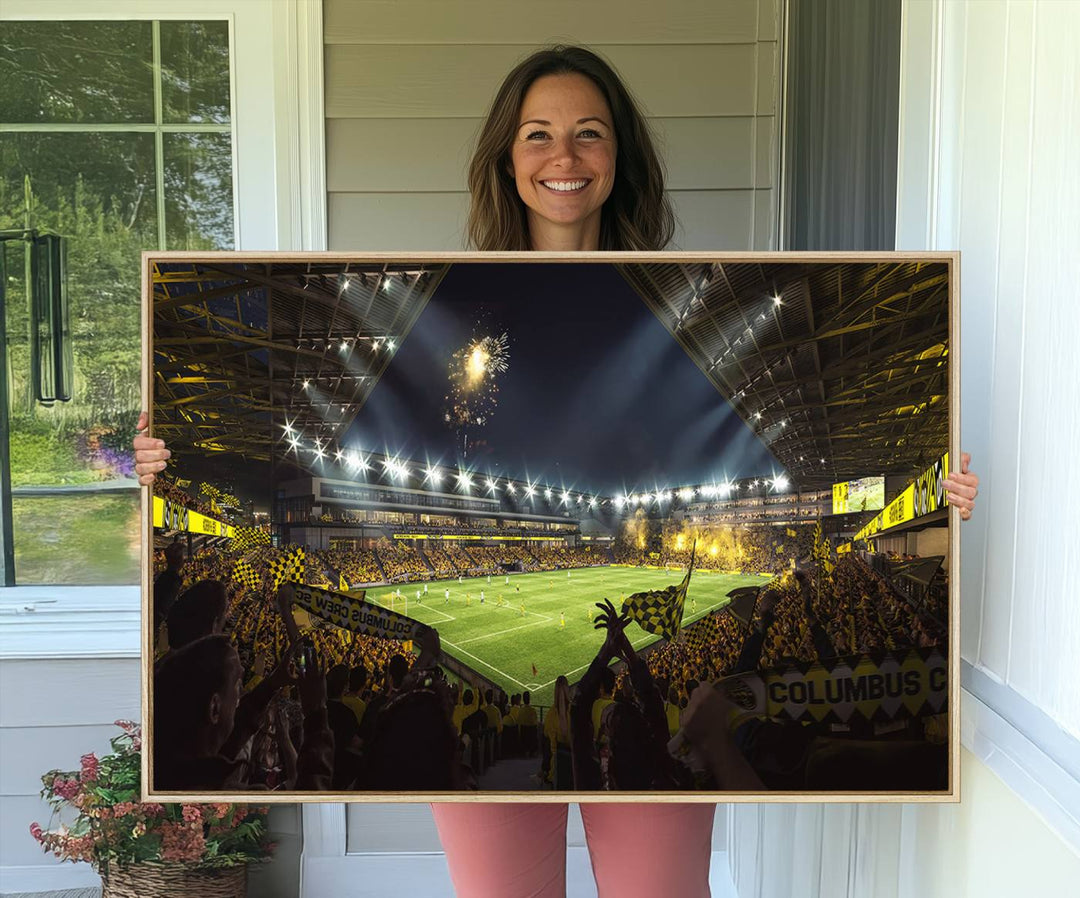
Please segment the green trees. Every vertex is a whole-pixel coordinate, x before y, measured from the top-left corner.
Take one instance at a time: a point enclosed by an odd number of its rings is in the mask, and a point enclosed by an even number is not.
[[[233,246],[233,180],[228,22],[70,22],[5,22],[0,41],[0,221],[0,230],[34,229],[67,237],[68,283],[74,363],[74,400],[47,408],[33,401],[29,376],[29,318],[22,241],[3,243],[6,264],[3,321],[7,338],[13,487],[65,485],[131,477],[130,443],[141,396],[140,253],[149,249],[227,249]],[[22,534],[41,529],[25,515],[54,500],[16,500],[16,564]],[[68,500],[94,505],[88,496]],[[114,533],[101,540],[128,540]]]

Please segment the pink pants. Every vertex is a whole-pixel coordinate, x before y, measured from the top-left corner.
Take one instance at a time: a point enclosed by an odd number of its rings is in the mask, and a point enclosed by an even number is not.
[[[432,803],[432,809],[458,898],[565,898],[567,804]],[[709,898],[708,880],[715,804],[619,803],[582,803],[580,807],[599,898],[652,898],[658,896]]]

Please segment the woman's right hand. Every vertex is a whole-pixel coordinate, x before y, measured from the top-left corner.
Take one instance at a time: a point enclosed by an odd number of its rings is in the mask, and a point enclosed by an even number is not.
[[[163,440],[152,438],[141,434],[147,429],[149,421],[147,412],[143,411],[140,415],[137,425],[137,434],[132,442],[135,453],[135,469],[140,485],[151,485],[155,478],[155,474],[164,470],[171,455]]]

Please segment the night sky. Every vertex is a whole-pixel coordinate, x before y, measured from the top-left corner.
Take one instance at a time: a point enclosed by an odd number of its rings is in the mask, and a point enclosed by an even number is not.
[[[618,273],[609,265],[563,264],[454,264],[403,343],[342,443],[368,451],[388,452],[415,461],[458,466],[461,442],[444,419],[450,356],[473,338],[508,332],[510,344],[509,370],[498,376],[498,405],[488,425],[470,432],[469,468],[482,474],[539,480],[541,485],[607,494],[781,472],[778,463]]]

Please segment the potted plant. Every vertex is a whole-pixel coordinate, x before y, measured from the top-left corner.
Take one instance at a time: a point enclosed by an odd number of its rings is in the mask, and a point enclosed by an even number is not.
[[[210,804],[140,803],[140,727],[131,721],[116,721],[123,732],[110,741],[114,752],[100,758],[90,753],[82,757],[79,772],[53,770],[43,775],[42,797],[54,808],[50,828],[60,817],[69,819],[46,831],[36,822],[30,825],[31,834],[46,850],[62,860],[89,862],[102,877],[103,898],[195,898],[244,898],[248,864],[268,860],[274,847],[268,837],[266,809],[226,803]]]

